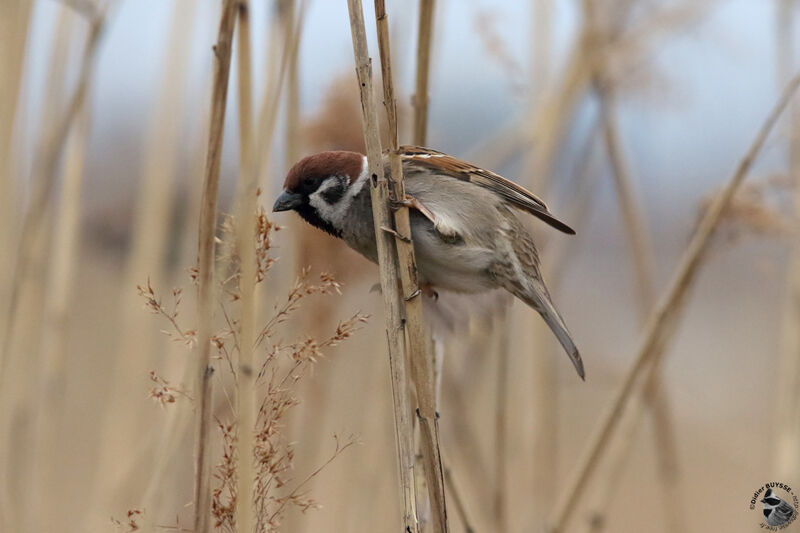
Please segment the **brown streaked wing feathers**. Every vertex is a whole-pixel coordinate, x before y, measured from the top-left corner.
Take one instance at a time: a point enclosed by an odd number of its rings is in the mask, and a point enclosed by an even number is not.
[[[525,211],[539,218],[558,230],[568,234],[575,234],[574,230],[551,214],[542,200],[521,186],[494,173],[480,168],[438,151],[416,146],[401,146],[399,150],[402,158],[407,162],[416,165],[446,171],[448,175],[474,183],[490,190],[517,208]]]

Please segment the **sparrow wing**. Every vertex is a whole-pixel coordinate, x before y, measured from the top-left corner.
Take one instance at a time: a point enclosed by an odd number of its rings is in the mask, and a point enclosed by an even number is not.
[[[787,521],[791,518],[795,511],[793,507],[785,501],[781,500],[780,504],[776,507],[775,511],[782,520],[784,524]]]
[[[541,199],[517,184],[499,175],[438,151],[416,146],[401,146],[399,150],[402,159],[406,165],[427,169],[433,171],[433,175],[442,174],[473,183],[489,190],[496,194],[516,208],[523,210],[539,218],[558,230],[568,234],[576,234],[573,229],[550,213],[546,205]]]

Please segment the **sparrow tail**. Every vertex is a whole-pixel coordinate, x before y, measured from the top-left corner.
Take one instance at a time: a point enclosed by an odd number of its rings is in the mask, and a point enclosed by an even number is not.
[[[585,374],[582,360],[578,350],[562,318],[552,302],[549,293],[542,280],[535,280],[532,287],[525,291],[515,287],[511,291],[512,293],[538,312],[562,345],[573,364],[580,378],[585,381]]]

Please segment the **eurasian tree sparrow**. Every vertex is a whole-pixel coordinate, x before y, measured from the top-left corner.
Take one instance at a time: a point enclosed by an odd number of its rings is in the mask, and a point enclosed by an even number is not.
[[[463,293],[476,293],[502,287],[541,314],[566,351],[581,378],[585,375],[581,357],[562,318],[553,304],[540,272],[538,254],[531,236],[515,214],[515,209],[528,212],[563,232],[574,235],[574,230],[550,214],[544,202],[520,186],[498,175],[443,153],[420,147],[404,146],[399,149],[403,165],[406,199],[402,202],[409,207],[412,235],[416,256],[420,286],[430,293],[436,288]],[[331,151],[306,157],[293,166],[286,177],[283,192],[274,204],[273,211],[294,210],[309,223],[341,239],[372,262],[378,261],[370,197],[367,158],[358,152]],[[388,156],[384,154],[384,165],[389,176]]]
[[[763,505],[763,514],[768,525],[773,526],[780,526],[786,524],[793,516],[795,509],[788,503],[777,496],[771,488],[768,488],[764,496],[760,501]]]

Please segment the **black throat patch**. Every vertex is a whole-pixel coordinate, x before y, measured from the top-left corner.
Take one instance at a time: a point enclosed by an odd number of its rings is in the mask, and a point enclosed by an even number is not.
[[[303,204],[294,210],[307,222],[313,226],[318,228],[336,237],[341,238],[342,236],[341,231],[336,228],[327,221],[321,218],[314,207],[309,204],[306,198]]]

